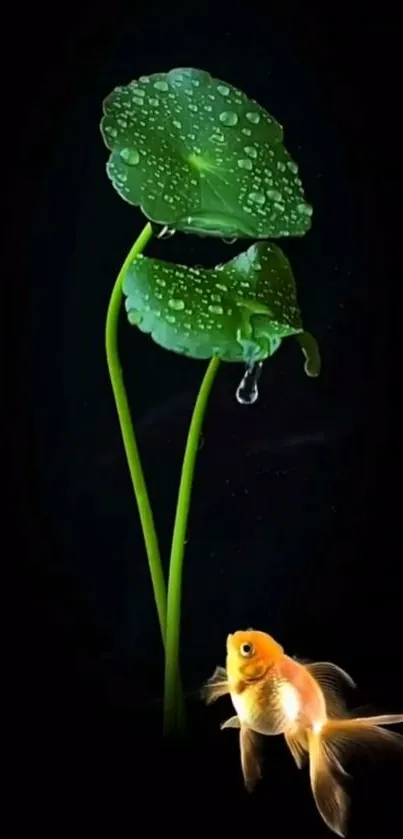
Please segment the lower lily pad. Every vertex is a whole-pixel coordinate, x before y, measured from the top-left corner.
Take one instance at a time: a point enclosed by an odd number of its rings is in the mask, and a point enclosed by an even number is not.
[[[189,267],[138,255],[128,268],[122,289],[126,297],[125,305],[129,322],[151,336],[155,342],[166,349],[197,359],[208,359],[216,356],[224,361],[253,363],[265,360],[277,350],[284,338],[294,335],[299,336],[306,359],[305,371],[310,375],[318,375],[320,366],[319,354],[315,338],[304,332],[296,295],[296,287],[289,261],[275,243],[256,243],[228,262],[212,269]]]

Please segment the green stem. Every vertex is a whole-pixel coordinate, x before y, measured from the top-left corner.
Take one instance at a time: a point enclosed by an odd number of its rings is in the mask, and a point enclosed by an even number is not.
[[[179,645],[181,606],[182,572],[189,508],[195,464],[200,438],[200,434],[209,396],[219,364],[219,358],[213,358],[210,362],[201,385],[194,409],[188,435],[181,475],[171,549],[167,599],[167,613],[165,655],[164,714],[164,732],[171,735],[180,723],[178,717],[180,706],[180,687],[178,682],[179,664]]]
[[[165,640],[166,618],[166,587],[154,522],[132,422],[118,352],[118,323],[123,297],[122,286],[128,269],[135,256],[141,253],[152,236],[152,228],[149,222],[143,229],[127,256],[119,273],[112,291],[107,314],[105,336],[107,363],[129,470],[137,503],[144,538],[158,616],[163,641]]]

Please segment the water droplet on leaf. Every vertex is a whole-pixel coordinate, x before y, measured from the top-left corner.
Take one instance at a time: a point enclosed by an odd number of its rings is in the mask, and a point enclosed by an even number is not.
[[[267,196],[275,201],[281,201],[282,199],[282,194],[277,190],[273,190],[269,189],[268,191],[267,189]]]
[[[251,171],[253,167],[252,161],[249,159],[238,159],[237,163],[238,163],[239,168]]]
[[[168,302],[168,306],[172,309],[177,311],[181,311],[185,308],[185,304],[183,300],[179,299],[171,298]]]
[[[120,152],[120,156],[124,163],[130,166],[137,165],[140,161],[140,154],[136,149],[132,148],[123,148]]]
[[[257,204],[262,205],[264,204],[266,199],[264,194],[259,192],[251,192],[249,195],[250,200]]]
[[[117,130],[112,126],[106,125],[104,130],[107,135],[115,138],[117,135]]]
[[[260,120],[260,116],[259,113],[255,112],[247,112],[246,114],[246,118],[250,123],[254,124],[258,124]]]
[[[223,111],[219,116],[220,122],[225,125],[230,127],[236,125],[238,121],[238,117],[236,113],[232,111]]]
[[[169,88],[167,82],[163,81],[164,80],[159,80],[154,83],[154,88],[160,91],[166,92]]]
[[[312,216],[313,212],[313,209],[311,205],[307,204],[301,204],[297,205],[297,212],[301,214],[302,215]]]

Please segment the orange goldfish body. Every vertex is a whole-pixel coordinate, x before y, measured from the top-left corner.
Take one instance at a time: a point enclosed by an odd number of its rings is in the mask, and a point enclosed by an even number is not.
[[[246,789],[251,791],[261,775],[258,735],[283,735],[298,767],[309,761],[311,787],[318,810],[328,827],[339,836],[346,836],[348,809],[348,795],[342,784],[347,775],[341,761],[354,746],[363,745],[398,748],[403,756],[403,736],[381,727],[403,722],[403,714],[356,717],[346,710],[341,694],[343,682],[351,687],[355,686],[349,675],[335,664],[323,662],[305,664],[285,655],[282,646],[264,632],[246,630],[227,636],[226,669],[218,667],[203,689],[205,701],[209,704],[225,694],[230,695],[236,714],[222,724],[221,728],[236,728],[240,730],[240,750],[242,770]]]

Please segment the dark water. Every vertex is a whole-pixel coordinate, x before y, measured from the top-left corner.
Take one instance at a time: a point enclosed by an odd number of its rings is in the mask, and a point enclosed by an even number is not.
[[[240,407],[233,396],[243,368],[222,367],[214,390],[205,429],[205,444],[199,461],[185,571],[183,651],[186,682],[201,681],[228,628],[245,623],[270,625],[277,634],[285,633],[284,605],[295,590],[295,578],[327,551],[351,464],[346,454],[354,430],[365,422],[368,394],[367,324],[363,316],[367,280],[354,234],[354,205],[339,140],[318,99],[313,81],[285,38],[269,30],[245,68],[234,64],[240,34],[226,33],[223,50],[212,38],[208,56],[204,36],[195,32],[187,43],[173,48],[165,42],[145,53],[131,47],[138,39],[136,19],[130,20],[64,118],[49,166],[35,237],[32,265],[41,265],[40,280],[34,268],[32,381],[34,385],[41,488],[63,553],[98,622],[106,627],[114,648],[132,660],[144,655],[151,667],[160,645],[146,564],[105,364],[103,331],[108,298],[117,271],[143,222],[139,213],[117,198],[105,175],[106,154],[98,129],[102,99],[115,84],[172,64],[208,66],[213,75],[227,80],[250,93],[284,124],[287,147],[299,162],[308,197],[315,209],[313,232],[302,241],[285,242],[284,247],[293,264],[306,326],[317,336],[323,352],[323,375],[318,382],[305,378],[298,346],[288,341],[262,374],[259,403],[249,409]],[[168,551],[175,497],[187,425],[205,365],[163,351],[123,321],[120,329],[123,367],[164,553]],[[152,243],[148,253],[176,260],[212,265],[243,249],[243,242],[233,246],[178,235],[172,240]],[[273,435],[294,439],[309,432],[326,435],[326,443],[303,442],[274,458],[270,446]],[[214,612],[213,626],[204,627],[205,647],[194,660],[207,603]]]
[[[80,54],[81,76],[65,103],[46,156],[30,242],[29,277],[30,341],[26,372],[29,379],[37,500],[53,540],[47,570],[60,576],[59,592],[48,595],[54,611],[73,624],[83,680],[92,684],[90,699],[71,689],[69,702],[88,736],[61,742],[74,769],[80,761],[112,801],[107,829],[136,829],[130,818],[131,805],[138,812],[133,771],[145,791],[155,770],[157,787],[173,771],[168,757],[155,757],[139,742],[134,707],[148,706],[151,746],[159,735],[162,662],[160,638],[134,497],[131,489],[105,362],[104,333],[106,309],[114,278],[143,221],[139,212],[118,199],[105,174],[106,153],[99,132],[102,99],[113,87],[144,74],[180,66],[197,66],[235,85],[260,102],[285,126],[285,144],[300,166],[307,197],[314,207],[312,231],[301,240],[280,242],[293,266],[304,323],[319,341],[324,368],[318,381],[306,378],[298,345],[290,339],[264,367],[259,383],[260,397],[254,406],[240,406],[234,396],[243,368],[222,364],[211,398],[198,460],[185,560],[182,633],[182,667],[185,686],[190,695],[223,659],[226,633],[250,625],[270,631],[293,654],[337,660],[387,700],[397,684],[398,663],[381,658],[401,597],[394,581],[395,565],[383,554],[384,574],[367,573],[372,561],[366,539],[374,508],[370,507],[382,445],[383,404],[379,373],[383,336],[373,332],[373,291],[365,205],[359,199],[345,135],[323,91],[319,70],[311,64],[306,30],[295,43],[276,15],[232,14],[227,23],[214,24],[203,11],[154,18],[151,11],[132,9],[112,27],[101,48]],[[164,557],[169,553],[177,487],[187,428],[205,365],[162,350],[121,319],[120,342],[125,379]],[[200,814],[204,778],[207,798],[225,770],[228,784],[221,803],[217,792],[218,825],[225,830],[225,807],[241,792],[237,749],[231,732],[215,736],[226,709],[210,712],[194,710],[193,747],[182,756],[166,817],[170,828],[177,794],[181,808],[181,773],[191,764],[195,773],[194,804],[204,827],[215,828],[210,805]],[[320,832],[307,784],[281,764],[277,781],[269,765],[269,781],[253,812],[242,797],[239,823],[258,830],[265,796],[292,795],[301,812],[301,829]],[[177,235],[170,240],[150,243],[149,254],[192,264],[214,265],[244,247]],[[103,829],[99,799],[81,788],[72,799],[75,814],[82,794],[86,817],[77,829]],[[60,792],[50,823],[69,824],[68,801]],[[203,752],[206,743],[212,749],[210,775],[188,756]],[[92,760],[104,752],[110,756],[107,769],[95,771]],[[109,788],[110,759],[121,779]],[[373,654],[386,687],[384,693],[373,671]],[[277,831],[288,833],[278,812],[274,821]],[[179,829],[196,827],[181,813]],[[284,761],[276,744],[272,759]],[[56,669],[63,671],[63,647]],[[57,767],[59,751],[50,752]]]

